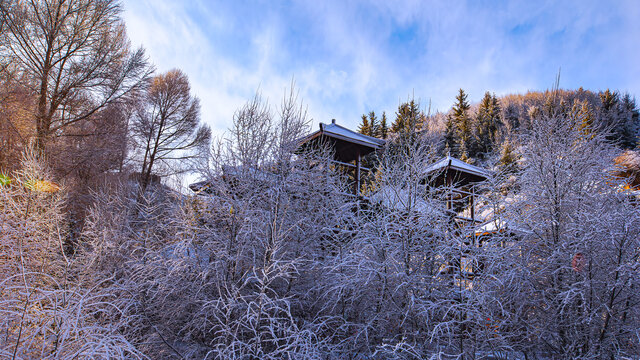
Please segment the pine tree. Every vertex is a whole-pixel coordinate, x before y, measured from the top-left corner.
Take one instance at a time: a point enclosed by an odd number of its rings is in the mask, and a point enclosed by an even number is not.
[[[459,142],[457,135],[456,125],[453,116],[449,115],[447,118],[445,131],[444,136],[445,150],[444,148],[445,154],[450,154],[457,157],[457,145]]]
[[[388,135],[388,128],[386,114],[383,110],[383,112],[378,133],[376,136],[383,139],[386,139]]]
[[[493,93],[492,96],[492,114],[494,118],[496,121],[496,126],[499,126],[500,122],[501,110],[500,102],[497,97],[495,93]]]
[[[622,145],[626,148],[630,149],[636,147],[638,143],[638,133],[640,129],[639,116],[639,112],[634,98],[629,93],[625,93],[623,97],[620,105],[624,114],[625,124],[622,142]]]
[[[419,109],[419,104],[413,99],[408,102],[400,104],[396,113],[396,119],[392,125],[391,131],[397,133],[418,131],[422,129],[425,119],[425,115]]]
[[[489,92],[486,92],[481,102],[476,116],[474,136],[474,140],[471,144],[471,157],[483,157],[494,149],[497,140],[500,111],[498,101],[494,93],[493,97]]]
[[[456,144],[450,145],[450,149],[453,155],[463,158],[468,158],[469,154],[468,153],[472,133],[471,124],[471,120],[468,113],[470,106],[467,100],[467,96],[463,89],[459,89],[459,93],[456,97],[456,102],[453,107],[450,116],[450,121],[452,121],[452,126],[455,130],[455,136],[457,140]]]
[[[514,151],[511,141],[508,140],[503,143],[501,153],[501,157],[498,164],[501,169],[506,172],[512,172],[516,170],[516,166],[517,156]]]
[[[590,105],[587,101],[581,101],[575,100],[572,113],[577,114],[578,117],[581,118],[579,127],[579,131],[587,138],[591,139],[595,136],[594,131],[594,115]]]
[[[370,111],[372,112],[369,112],[369,120],[370,128],[369,133],[368,133],[364,135],[372,136],[376,137],[379,131],[379,126],[377,117],[374,111]]]
[[[608,139],[614,142],[623,148],[628,149],[635,147],[637,143],[638,119],[638,111],[636,107],[635,101],[628,93],[621,97],[618,92],[607,89],[599,94],[601,104],[599,114],[599,120],[602,128],[609,132]]]
[[[459,145],[459,158],[464,161],[467,162],[470,160],[469,151],[468,147],[467,149],[467,143],[469,142],[463,142],[461,141]]]
[[[361,117],[362,121],[358,128],[358,132],[361,134],[368,135],[371,133],[371,125],[369,122],[369,118],[364,113]]]
[[[618,93],[614,91],[613,93],[609,88],[605,92],[601,92],[599,95],[601,102],[601,107],[603,111],[609,111],[613,110],[616,106],[618,102]]]
[[[614,142],[619,142],[617,131],[618,120],[617,117],[617,109],[619,100],[617,92],[613,92],[608,89],[605,91],[600,93],[599,95],[601,103],[599,114],[599,121],[601,128],[610,133],[607,139]]]
[[[515,133],[519,129],[520,125],[520,116],[518,107],[514,103],[509,103],[506,107],[504,113],[504,122],[508,135]]]
[[[504,122],[502,115],[502,111],[500,103],[494,92],[492,96],[492,113],[491,111],[492,119],[492,125],[494,128],[491,133],[492,139],[492,143],[494,147],[498,142],[502,129],[501,129]]]

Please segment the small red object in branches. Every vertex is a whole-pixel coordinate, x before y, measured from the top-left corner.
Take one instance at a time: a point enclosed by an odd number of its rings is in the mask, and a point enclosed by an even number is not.
[[[586,259],[582,253],[576,253],[573,258],[571,263],[572,267],[572,269],[576,272],[581,272],[584,268],[585,263]]]

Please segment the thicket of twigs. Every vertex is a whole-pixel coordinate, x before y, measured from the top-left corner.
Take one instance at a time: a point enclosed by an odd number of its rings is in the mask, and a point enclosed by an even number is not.
[[[618,186],[623,180],[613,177],[615,148],[600,133],[581,131],[579,113],[555,114],[552,108],[535,119],[535,127],[522,138],[520,169],[487,181],[480,204],[508,225],[507,230],[484,239],[481,245],[473,236],[475,227],[454,225],[446,211],[442,190],[425,185],[422,169],[437,159],[438,144],[425,135],[407,134],[397,137],[379,156],[372,200],[366,207],[344,194],[345,183],[338,170],[325,165],[326,153],[292,155],[296,139],[307,130],[308,117],[292,95],[286,98],[276,116],[257,97],[237,112],[230,138],[215,145],[207,173],[210,186],[206,196],[184,196],[154,185],[141,196],[136,181],[124,181],[97,192],[78,246],[71,253],[65,246],[66,227],[63,206],[66,189],[47,193],[48,173],[35,154],[25,154],[20,173],[1,188],[0,351],[5,358],[82,358],[339,359],[506,358],[632,358],[638,355],[640,220],[636,199]]]

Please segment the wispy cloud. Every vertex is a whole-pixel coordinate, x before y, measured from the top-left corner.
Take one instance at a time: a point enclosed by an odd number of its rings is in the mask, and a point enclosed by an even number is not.
[[[425,104],[431,99],[434,109],[445,111],[451,106],[458,87],[468,91],[472,100],[478,100],[486,90],[502,94],[549,88],[558,70],[562,68],[561,86],[569,88],[583,87],[596,90],[614,88],[640,94],[640,51],[636,46],[640,33],[640,5],[633,0],[613,2],[587,1],[549,2],[447,2],[406,1],[401,3],[378,0],[368,2],[348,1],[232,2],[216,1],[126,0],[124,16],[132,42],[145,47],[160,72],[177,66],[189,75],[194,93],[201,98],[203,119],[219,133],[228,127],[235,110],[259,89],[272,104],[277,104],[293,76],[315,122],[335,119],[354,128],[361,114],[373,110],[392,114],[399,103],[413,94]]]

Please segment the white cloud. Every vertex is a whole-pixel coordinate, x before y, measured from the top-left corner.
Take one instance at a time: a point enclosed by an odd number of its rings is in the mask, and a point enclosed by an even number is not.
[[[293,76],[315,122],[337,118],[339,122],[355,127],[364,112],[386,110],[391,119],[399,102],[414,94],[426,104],[431,98],[434,109],[446,111],[452,104],[458,88],[465,88],[473,101],[478,101],[487,90],[501,94],[548,88],[552,85],[558,68],[562,67],[561,85],[566,87],[605,88],[620,88],[636,94],[640,91],[640,54],[637,48],[639,7],[633,0],[611,4],[585,1],[562,3],[552,2],[538,3],[524,2],[489,3],[480,8],[478,3],[406,1],[401,3],[378,0],[368,3],[336,1],[298,1],[289,3],[183,2],[164,0],[125,1],[125,19],[133,42],[144,46],[160,72],[177,66],[188,74],[195,94],[201,98],[203,119],[218,132],[228,128],[235,110],[259,89],[276,106]]]

